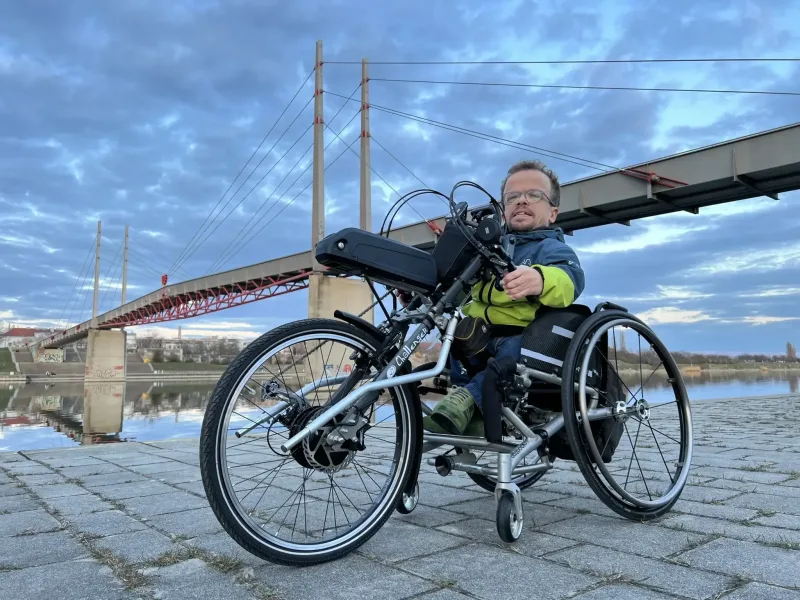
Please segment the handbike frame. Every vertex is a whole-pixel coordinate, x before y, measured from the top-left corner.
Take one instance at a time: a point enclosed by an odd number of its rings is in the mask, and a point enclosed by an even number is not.
[[[439,301],[427,310],[414,332],[377,376],[374,380],[349,393],[331,405],[303,428],[281,445],[281,450],[288,453],[307,437],[338,416],[355,407],[360,412],[375,402],[381,389],[415,383],[441,374],[448,361],[456,327],[461,317],[456,310],[450,317],[442,317],[443,309],[453,305],[454,300],[483,265],[481,257],[476,255],[462,274]],[[495,476],[499,484],[508,484],[515,475],[550,469],[550,462],[544,457],[540,465],[519,466],[523,460],[564,427],[564,416],[560,415],[533,431],[508,407],[502,406],[503,416],[525,437],[521,443],[492,443],[483,438],[423,432],[423,453],[442,445],[451,445],[464,448],[490,450],[498,453],[498,468],[483,467],[452,459],[445,465],[450,469]],[[446,319],[440,352],[435,366],[429,369],[401,375],[396,375],[408,362],[422,340],[435,328],[440,317]],[[518,367],[518,373],[524,377],[556,384],[562,383],[560,377],[525,367]],[[589,421],[612,417],[612,408],[587,410]],[[317,387],[330,385],[330,379],[321,379],[304,387],[301,392],[303,396]],[[268,419],[281,410],[277,407],[263,418]],[[597,397],[597,391],[587,387],[588,396]],[[356,371],[340,380],[357,377]],[[422,403],[423,412],[429,413],[430,409]]]

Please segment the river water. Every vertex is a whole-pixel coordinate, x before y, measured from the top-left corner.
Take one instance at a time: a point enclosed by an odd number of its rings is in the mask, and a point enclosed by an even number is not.
[[[0,384],[0,451],[17,451],[72,447],[91,444],[190,438],[198,437],[206,405],[217,382],[158,381],[130,381],[126,384],[106,385],[86,385],[82,382],[62,383]],[[800,387],[797,374],[765,373],[746,373],[718,375],[703,374],[699,375],[684,375],[691,401],[699,401],[727,398],[741,398],[744,403],[747,397],[798,394]],[[649,392],[649,397],[656,400],[663,396],[671,400],[672,393],[661,383]],[[800,396],[796,404],[800,412]]]

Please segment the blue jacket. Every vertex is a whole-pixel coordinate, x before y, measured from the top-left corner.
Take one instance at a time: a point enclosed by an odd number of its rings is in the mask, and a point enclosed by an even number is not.
[[[464,315],[484,318],[488,323],[498,325],[512,325],[524,327],[534,319],[539,306],[566,307],[576,301],[585,288],[585,276],[577,256],[570,246],[565,243],[563,231],[559,228],[543,228],[528,232],[512,232],[503,236],[503,241],[513,237],[513,261],[515,265],[524,265],[539,269],[543,277],[544,287],[536,303],[526,299],[512,300],[505,292],[495,289],[494,280],[478,283],[471,289],[471,300],[464,308]]]

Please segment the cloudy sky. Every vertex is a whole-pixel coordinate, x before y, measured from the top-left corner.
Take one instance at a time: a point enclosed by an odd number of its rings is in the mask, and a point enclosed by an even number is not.
[[[74,323],[91,317],[91,254],[99,218],[103,223],[101,311],[119,303],[120,248],[126,223],[131,229],[128,300],[156,289],[164,271],[173,282],[305,250],[310,242],[312,108],[315,41],[323,40],[325,61],[547,61],[596,59],[800,57],[800,6],[781,0],[765,3],[737,0],[703,2],[606,1],[576,9],[576,2],[505,3],[408,1],[389,8],[375,2],[268,2],[264,0],[117,0],[109,2],[30,0],[0,4],[0,313],[0,323],[45,325]],[[800,193],[786,193],[778,203],[766,197],[685,213],[580,231],[571,239],[587,271],[586,303],[616,299],[645,317],[673,350],[782,353],[789,339],[800,345],[797,302],[800,297]],[[370,83],[371,103],[610,165],[621,166],[800,121],[800,98],[791,96],[559,89],[406,83],[375,80]],[[799,91],[800,62],[743,62],[735,63],[503,65],[371,65],[373,79],[504,82],[571,85]],[[373,167],[389,184],[373,176],[373,222],[376,230],[395,196],[426,184],[447,192],[455,181],[472,178],[495,192],[509,163],[537,155],[372,110]],[[359,161],[345,146],[358,137],[358,103],[324,96],[326,121],[345,141],[326,131],[326,232],[357,224]],[[245,336],[306,314],[305,291],[183,322],[184,334],[211,332]],[[348,97],[359,86],[360,64],[329,64],[324,67],[325,90]],[[432,196],[422,196],[397,222],[443,214],[443,204]],[[547,157],[565,183],[598,171]],[[179,322],[155,328],[172,336]]]

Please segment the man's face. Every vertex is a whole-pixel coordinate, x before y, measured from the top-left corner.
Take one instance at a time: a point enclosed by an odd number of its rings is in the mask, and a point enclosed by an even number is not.
[[[548,200],[551,196],[550,179],[542,172],[533,170],[524,170],[513,174],[508,178],[504,192],[504,197],[517,191],[519,195],[514,202],[505,202],[504,212],[506,221],[510,230],[519,231],[528,231],[541,227],[548,226],[555,221],[558,213],[558,208],[551,205]],[[538,199],[526,197],[526,192],[535,191],[543,192],[546,196]]]

